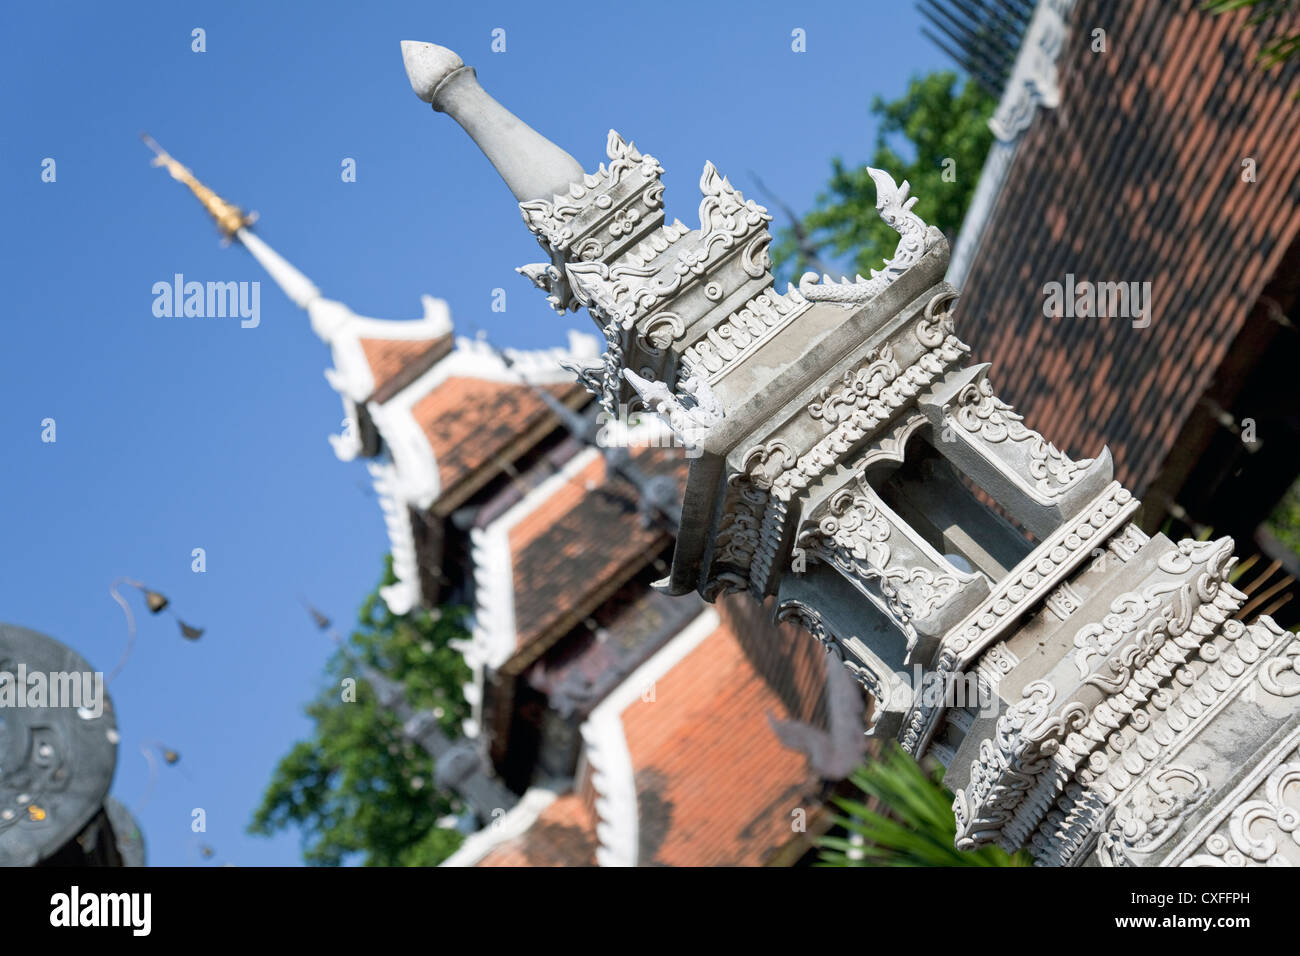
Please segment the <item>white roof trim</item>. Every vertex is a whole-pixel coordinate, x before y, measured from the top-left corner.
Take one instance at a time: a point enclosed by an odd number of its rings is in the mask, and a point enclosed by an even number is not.
[[[1068,19],[1076,0],[1039,0],[1027,26],[1009,79],[989,125],[995,137],[978,180],[975,192],[954,245],[946,280],[959,288],[963,285],[1020,143],[1039,106],[1054,108],[1059,104],[1057,61],[1068,33]]]
[[[517,365],[512,369],[486,344],[462,337],[457,339],[454,350],[384,403],[368,402],[367,408],[397,467],[404,494],[420,510],[429,507],[442,492],[435,454],[426,433],[414,416],[413,409],[418,402],[451,377],[464,377],[518,384],[522,373],[527,381],[538,383],[572,381],[571,374],[559,365],[560,360],[582,358],[582,349],[558,349],[509,353]],[[574,342],[590,341],[594,349],[594,338],[578,335]]]
[[[435,338],[452,332],[449,308],[445,302],[426,295],[422,296],[423,317],[415,320],[385,320],[359,316],[343,303],[325,298],[315,284],[250,230],[241,228],[235,235],[293,303],[308,312],[313,330],[331,349],[334,367],[324,373],[332,388],[354,402],[362,402],[373,393],[375,386],[373,374],[360,341],[361,337],[407,341]]]
[[[326,378],[335,390],[357,402],[362,402],[371,396],[377,387],[371,366],[361,342],[363,338],[396,341],[430,341],[453,332],[448,305],[443,301],[424,294],[421,298],[424,311],[422,318],[414,320],[384,320],[359,316],[345,305],[331,299],[317,298],[308,307],[313,330],[331,348],[334,368],[326,370]]]
[[[391,612],[399,615],[407,613],[419,604],[421,597],[418,562],[407,502],[401,497],[400,484],[394,466],[388,462],[368,462],[367,467],[370,472],[388,533],[396,583],[380,589],[380,595]]]
[[[556,800],[558,795],[555,791],[544,787],[531,787],[509,811],[480,830],[466,837],[459,849],[439,865],[445,867],[466,867],[476,865],[492,850],[503,843],[521,836],[534,824],[542,812]]]
[[[518,643],[514,600],[513,567],[509,537],[512,529],[590,464],[601,457],[599,450],[588,448],[580,452],[564,464],[562,468],[531,490],[487,527],[471,531],[471,552],[474,563],[474,581],[476,597],[475,621],[471,637],[472,651],[465,656],[471,667],[478,662],[493,670],[504,664],[515,651]]]
[[[344,418],[341,424],[341,433],[327,437],[338,459],[346,462],[355,460],[362,450],[361,431],[356,404],[346,396],[340,396],[344,412]]]
[[[587,759],[592,771],[592,783],[597,793],[598,837],[597,861],[602,866],[636,866],[639,854],[639,819],[634,768],[623,728],[622,713],[649,688],[679,663],[719,627],[720,619],[715,609],[709,607],[615,688],[591,713],[581,728]]]

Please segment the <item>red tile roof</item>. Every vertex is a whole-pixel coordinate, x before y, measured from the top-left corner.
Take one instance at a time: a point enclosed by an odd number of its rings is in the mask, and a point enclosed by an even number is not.
[[[493,848],[475,865],[485,867],[527,866],[547,867],[596,865],[595,853],[597,842],[593,819],[581,793],[570,793],[559,797],[544,810],[526,832]]]
[[[654,558],[670,539],[668,532],[658,525],[644,526],[638,511],[636,490],[623,478],[607,476],[604,458],[597,458],[560,487],[509,531],[515,600],[515,618],[519,649],[543,637],[557,637],[570,628],[606,594]],[[674,473],[684,476],[686,460],[679,449],[633,449],[634,461],[649,474]]]
[[[956,309],[957,329],[979,359],[993,361],[993,385],[1047,438],[1076,456],[1093,456],[1107,443],[1114,454],[1118,477],[1139,495],[1154,481],[1201,395],[1205,393],[1254,302],[1300,231],[1300,105],[1290,97],[1300,86],[1300,63],[1267,70],[1255,59],[1262,41],[1278,29],[1244,27],[1247,11],[1217,16],[1202,12],[1199,0],[1133,4],[1081,0],[1073,13],[1071,37],[1060,58],[1061,107],[1038,112],[1018,149]],[[1137,330],[1125,319],[1044,317],[1045,283],[1063,282],[1068,272],[1081,281],[1151,282],[1153,303],[1151,327]],[[1109,47],[1104,54],[1090,50],[1092,28],[1104,27]],[[1256,160],[1256,182],[1243,181],[1243,159]]]
[[[413,404],[412,413],[427,436],[435,455],[443,496],[464,480],[482,476],[479,472],[500,456],[515,457],[509,451],[522,443],[531,444],[530,433],[556,423],[556,418],[531,386],[471,377],[453,376],[440,383]],[[575,383],[543,386],[561,400],[581,389]],[[489,469],[494,476],[498,468]]]
[[[793,810],[803,809],[810,815],[819,802],[820,783],[812,776],[802,755],[784,748],[771,728],[768,715],[785,720],[792,715],[751,664],[733,628],[725,621],[654,685],[653,700],[639,697],[623,711],[622,721],[635,773],[639,819],[640,865],[706,866],[727,865],[760,865],[795,836]]]
[[[371,370],[374,387],[370,400],[381,402],[385,401],[451,350],[453,335],[449,333],[429,339],[397,339],[363,338],[359,340]]]

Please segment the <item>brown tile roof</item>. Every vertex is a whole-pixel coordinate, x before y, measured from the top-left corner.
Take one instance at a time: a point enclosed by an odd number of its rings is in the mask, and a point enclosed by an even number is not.
[[[725,622],[656,683],[652,700],[638,697],[621,715],[635,773],[639,816],[640,864],[684,866],[760,865],[794,836],[792,811],[803,807],[810,817],[818,802],[819,784],[809,772],[804,756],[784,748],[769,725],[768,713],[781,720],[791,716],[778,696],[770,689],[748,659],[734,630]]]
[[[661,526],[644,527],[637,509],[637,492],[623,478],[607,476],[604,458],[596,459],[566,482],[510,530],[510,538],[518,645],[521,650],[541,638],[559,637],[593,609],[611,591],[655,557],[671,538]],[[684,477],[686,460],[679,449],[634,449],[634,461],[649,474],[674,473]]]
[[[1300,87],[1300,62],[1268,71],[1255,60],[1266,32],[1243,26],[1247,11],[1217,17],[1200,11],[1199,0],[1135,4],[1082,0],[1075,9],[1070,40],[1061,55],[1061,107],[1039,111],[1023,138],[956,309],[957,329],[979,360],[993,361],[993,385],[1047,438],[1076,456],[1092,456],[1108,443],[1115,457],[1117,476],[1139,495],[1154,481],[1201,395],[1206,391],[1257,297],[1300,230],[1300,105],[1289,97]],[[1081,281],[1152,282],[1152,325],[1135,330],[1125,318],[1044,318],[1045,282],[1064,282],[1067,272]],[[1094,54],[1090,48],[1092,28],[1106,29],[1108,51]],[[1255,159],[1258,181],[1244,182],[1242,160]]]
[[[452,349],[453,335],[449,333],[435,338],[413,340],[403,339],[360,338],[360,343],[372,373],[374,388],[370,400],[382,402],[387,400],[404,386],[412,381]]]
[[[436,386],[414,404],[411,412],[427,436],[435,455],[443,497],[463,481],[482,478],[485,467],[492,477],[499,469],[490,467],[499,456],[510,458],[536,440],[536,430],[548,430],[557,423],[554,415],[531,386],[470,377],[452,376]],[[580,389],[575,383],[544,386],[559,399],[570,396]]]
[[[751,664],[781,701],[791,718],[822,729],[827,727],[825,690],[828,653],[815,638],[802,628],[790,623],[773,624],[773,599],[760,605],[745,594],[720,596],[715,605],[721,619],[736,636]]]
[[[485,867],[530,866],[543,867],[574,866],[595,866],[597,842],[592,815],[581,793],[570,793],[559,797],[546,808],[526,832],[493,848],[475,865]]]

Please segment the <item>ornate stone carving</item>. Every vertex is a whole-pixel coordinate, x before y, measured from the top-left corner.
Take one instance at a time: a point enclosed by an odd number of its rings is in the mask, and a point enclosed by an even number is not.
[[[969,666],[987,646],[1011,629],[1026,611],[1033,607],[1080,566],[1088,555],[1087,542],[1104,540],[1127,522],[1139,504],[1118,482],[1113,482],[1084,510],[1045,541],[997,585],[985,600],[947,633],[933,666],[943,674],[955,673]],[[907,718],[901,742],[907,752],[919,755],[929,743],[943,709],[917,701]]]
[[[929,226],[911,210],[917,201],[915,197],[909,198],[910,185],[906,180],[899,186],[886,171],[868,167],[868,172],[876,185],[877,193],[876,209],[881,218],[901,236],[894,255],[886,261],[883,271],[872,270],[870,280],[858,275],[852,283],[844,279],[837,283],[825,275],[820,281],[814,272],[805,273],[800,279],[799,290],[809,300],[841,303],[857,305],[877,296],[923,256],[928,245]]]
[[[723,407],[705,380],[693,375],[680,384],[677,394],[661,382],[650,381],[625,368],[623,374],[646,404],[652,406],[689,449],[699,448],[710,429],[724,418]]]
[[[504,125],[496,115],[485,150],[503,172],[551,261],[524,269],[558,309],[583,303],[606,332],[607,353],[578,373],[607,402],[639,392],[682,431],[708,431],[708,456],[691,467],[687,500],[667,590],[780,594],[780,618],[799,621],[843,660],[914,755],[931,749],[949,762],[959,846],[1031,846],[1039,863],[1077,863],[1093,849],[1112,863],[1191,860],[1274,862],[1295,856],[1300,776],[1297,752],[1300,655],[1270,620],[1241,624],[1242,595],[1230,584],[1231,542],[1152,542],[1130,521],[1138,503],[1112,479],[1109,452],[1075,462],[1033,430],[991,389],[986,366],[962,367],[968,348],[954,336],[943,239],[914,215],[907,185],[874,170],[878,209],[901,237],[884,271],[846,283],[806,277],[783,297],[771,291],[766,210],[741,196],[710,164],[703,170],[698,230],[663,224],[661,167],[613,134],[607,144],[611,166],[554,191],[576,162],[551,147],[542,175],[500,156]],[[967,516],[906,484],[934,476],[928,461],[898,470],[900,514],[935,505],[921,536],[863,479],[866,466],[907,458],[909,438],[926,425],[944,462],[987,491],[1039,543],[1030,551],[989,512]],[[1015,140],[1039,104],[1055,104],[1055,62],[1073,0],[1041,0],[992,125],[999,138]],[[973,667],[980,688],[1003,696],[990,714],[909,692],[893,666],[929,665],[925,680],[944,683]],[[1223,786],[1237,733],[1256,723],[1268,735],[1292,733],[1286,752],[1261,757],[1211,814],[1212,791]],[[937,534],[980,571],[967,575],[932,544]],[[779,563],[786,551],[824,563],[812,570]],[[990,164],[998,179],[1010,163],[1008,150],[995,148]],[[982,190],[975,205],[988,210],[997,185]]]
[[[990,381],[984,376],[961,389],[951,411],[953,420],[965,431],[995,445],[1006,441],[1014,443],[1028,442],[1029,456],[1029,473],[1035,480],[1037,490],[1048,497],[1064,492],[1093,461],[1089,459],[1074,462],[1036,432],[1023,425],[1022,417],[995,395]]]
[[[1172,836],[1186,816],[1205,801],[1210,791],[1208,780],[1202,773],[1187,767],[1173,765],[1162,769],[1149,780],[1134,799],[1127,801],[1118,808],[1109,826],[1100,837],[1098,843],[1098,860],[1105,866],[1134,866],[1133,854],[1152,852]]]
[[[864,401],[869,402],[879,399],[882,392],[901,373],[893,354],[893,350],[887,345],[871,352],[866,365],[845,373],[842,385],[837,388],[827,387],[823,389],[819,400],[810,404],[807,409],[810,416],[823,422],[828,428],[842,421],[850,414],[857,411]]]
[[[1077,610],[1082,602],[1078,595],[1070,585],[1068,581],[1062,583],[1048,595],[1045,602],[1047,606],[1060,620],[1064,621]]]
[[[900,560],[891,547],[895,532],[905,535],[896,518],[886,513],[886,507],[860,475],[848,486],[832,496],[824,509],[814,514],[816,525],[800,532],[797,544],[809,557],[829,563],[860,587],[871,583],[878,589],[886,610],[911,639],[915,639],[914,622],[928,618],[958,593],[970,577],[959,573],[939,555],[926,555],[918,541],[903,541],[910,557]]]
[[[732,367],[805,311],[810,303],[791,285],[786,294],[781,295],[769,290],[754,297],[742,308],[731,314],[684,351],[682,355],[683,368],[693,371],[701,370],[709,376],[710,382],[715,382]]]
[[[1300,857],[1296,848],[1300,846],[1300,751],[1294,751],[1288,761],[1274,768],[1252,799],[1244,801],[1233,810],[1226,825],[1206,838],[1200,852],[1183,861],[1182,867],[1211,866],[1290,865]]]
[[[1021,700],[998,719],[994,738],[982,741],[978,759],[973,765],[969,784],[956,792],[953,807],[957,825],[956,847],[969,850],[1000,838],[1003,825],[1010,822],[1021,800],[1049,763],[1066,733],[1075,729],[1086,720],[1087,710],[1081,703],[1073,703],[1057,714],[1051,706],[1057,694],[1047,681],[1036,681],[1026,687]]]
[[[747,269],[757,279],[765,274],[768,262],[764,248],[771,239],[764,226],[772,217],[752,200],[746,200],[711,163],[706,163],[699,183],[703,196],[699,209],[700,233],[688,233],[677,223],[661,232],[661,243],[647,242],[626,254],[613,266],[601,261],[568,263],[564,271],[577,300],[595,314],[614,321],[624,330],[666,300],[680,293],[688,283],[701,283],[709,295],[707,273],[733,249],[743,244]],[[675,246],[675,254],[667,261],[662,253]]]
[[[596,173],[584,175],[580,181],[572,183],[565,195],[554,195],[551,200],[533,200],[519,203],[524,222],[547,248],[557,253],[564,253],[576,237],[571,222],[591,200],[596,207],[611,210],[608,220],[626,222],[629,215],[625,209],[614,210],[609,191],[626,180],[639,180],[641,186],[648,187],[641,202],[647,207],[656,208],[661,204],[662,186],[658,181],[664,170],[653,156],[640,153],[631,142],[625,141],[615,130],[610,130],[606,146],[609,165],[601,164]]]

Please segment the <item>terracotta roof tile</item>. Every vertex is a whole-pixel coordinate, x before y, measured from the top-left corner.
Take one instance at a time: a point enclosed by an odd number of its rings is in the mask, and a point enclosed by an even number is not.
[[[523,648],[542,636],[555,636],[577,623],[571,618],[588,612],[595,596],[610,589],[655,557],[670,539],[667,531],[657,525],[645,526],[638,511],[636,491],[622,478],[607,476],[602,457],[575,475],[510,531],[518,647]],[[635,463],[649,474],[684,473],[685,460],[679,449],[642,449],[633,451]]]
[[[559,797],[546,808],[526,832],[493,848],[475,865],[485,867],[528,866],[548,867],[565,866],[594,866],[597,843],[593,821],[582,794],[570,793]]]
[[[452,376],[436,386],[414,404],[411,412],[426,434],[435,455],[443,495],[463,480],[472,476],[527,437],[531,431],[555,419],[553,414],[530,386],[470,377]],[[558,398],[568,396],[580,386],[564,384],[544,386]]]
[[[1255,59],[1265,32],[1243,27],[1246,11],[1217,17],[1201,11],[1197,0],[1136,4],[1083,0],[1072,16],[1075,27],[1061,57],[1061,107],[1040,111],[1023,138],[957,305],[957,327],[979,358],[994,362],[994,385],[1045,437],[1076,456],[1091,456],[1110,445],[1120,479],[1140,495],[1155,479],[1201,395],[1205,392],[1261,290],[1300,231],[1300,107],[1288,98],[1300,85],[1300,63],[1266,71]],[[1066,272],[1088,281],[1152,282],[1151,326],[1139,331],[1126,319],[1044,318],[1044,283],[1064,280]],[[1087,24],[1105,23],[1110,50],[1092,54]],[[1241,159],[1257,160],[1257,182],[1241,180]]]
[[[732,626],[725,622],[656,683],[652,700],[637,698],[621,715],[634,768],[638,798],[641,865],[705,866],[724,865],[760,865],[792,838],[792,810],[811,809],[818,799],[819,786],[802,755],[784,748],[770,726],[768,715],[785,720],[790,713],[750,663]]]
[[[438,358],[446,354],[452,346],[452,334],[448,334],[429,339],[389,339],[363,338],[359,340],[371,370],[374,383],[373,400],[386,401],[395,391],[392,385],[397,382],[407,383],[430,366]]]

